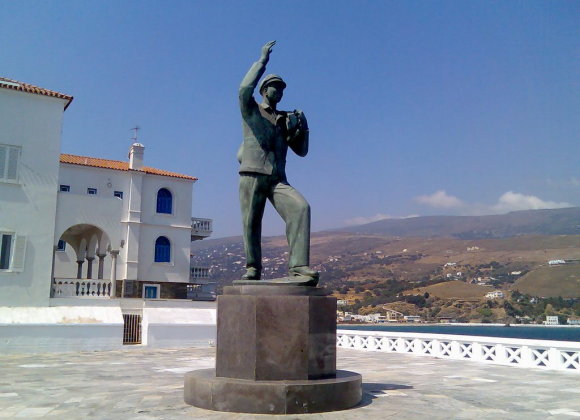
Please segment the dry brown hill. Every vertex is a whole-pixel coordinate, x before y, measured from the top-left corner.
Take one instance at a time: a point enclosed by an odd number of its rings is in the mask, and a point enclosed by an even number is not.
[[[542,297],[551,297],[576,298],[580,296],[580,265],[575,264],[567,266],[541,267],[528,273],[511,286],[511,290],[517,290],[521,293]]]
[[[441,283],[425,287],[416,288],[405,294],[423,294],[426,292],[432,296],[444,299],[456,299],[479,300],[485,300],[485,294],[496,289],[494,289],[489,287],[466,283],[461,281],[451,281],[449,282]]]

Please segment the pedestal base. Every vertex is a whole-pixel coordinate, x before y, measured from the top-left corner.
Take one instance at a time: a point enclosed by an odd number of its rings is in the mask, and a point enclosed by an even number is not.
[[[204,369],[188,372],[185,376],[184,398],[186,403],[201,408],[217,411],[262,414],[301,414],[343,410],[354,406],[359,403],[362,397],[362,378],[360,374],[340,370],[336,372],[336,378],[329,379],[282,381],[258,381],[219,377],[215,377],[215,369]]]

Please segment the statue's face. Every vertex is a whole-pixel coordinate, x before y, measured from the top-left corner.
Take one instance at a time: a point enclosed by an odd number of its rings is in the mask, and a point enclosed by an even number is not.
[[[284,85],[280,83],[273,83],[268,85],[263,92],[263,95],[267,98],[270,103],[279,103],[283,97]]]

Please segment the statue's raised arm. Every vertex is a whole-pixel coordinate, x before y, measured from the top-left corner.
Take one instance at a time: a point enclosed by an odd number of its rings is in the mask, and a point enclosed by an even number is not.
[[[260,78],[265,73],[265,67],[269,60],[270,55],[272,51],[272,47],[276,44],[276,40],[269,42],[262,47],[260,59],[255,63],[252,66],[242,81],[239,90],[239,95],[240,109],[244,117],[251,114],[251,110],[257,106],[255,99],[252,97]]]

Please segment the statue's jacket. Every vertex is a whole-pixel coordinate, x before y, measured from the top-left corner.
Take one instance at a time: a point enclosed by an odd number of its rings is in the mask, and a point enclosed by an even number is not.
[[[285,170],[288,145],[298,155],[302,157],[306,156],[308,152],[309,134],[307,130],[297,130],[289,133],[287,129],[287,113],[283,111],[274,111],[269,106],[257,103],[252,95],[265,69],[265,64],[258,62],[253,64],[240,85],[239,92],[239,98],[243,129],[243,141],[237,155],[240,166],[239,173],[254,173],[271,175],[281,182],[287,182]]]

